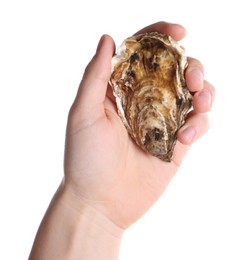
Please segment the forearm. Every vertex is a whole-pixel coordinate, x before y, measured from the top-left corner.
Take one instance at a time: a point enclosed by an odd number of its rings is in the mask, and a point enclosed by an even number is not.
[[[60,187],[52,201],[44,217],[37,233],[29,259],[30,260],[56,260],[71,260],[75,259],[84,260],[113,260],[118,259],[119,248],[123,230],[119,228],[98,212],[92,208],[84,204],[77,202],[77,208],[72,201],[71,195],[64,193]]]

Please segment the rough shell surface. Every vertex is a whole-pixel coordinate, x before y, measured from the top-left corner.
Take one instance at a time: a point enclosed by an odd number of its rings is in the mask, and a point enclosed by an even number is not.
[[[112,60],[112,72],[110,81],[116,101],[119,114],[130,135],[139,147],[157,157],[165,161],[171,161],[176,140],[177,130],[184,124],[186,115],[191,106],[191,95],[186,85],[184,74],[185,69],[187,65],[187,61],[184,50],[180,45],[169,36],[155,32],[133,36],[125,40]]]

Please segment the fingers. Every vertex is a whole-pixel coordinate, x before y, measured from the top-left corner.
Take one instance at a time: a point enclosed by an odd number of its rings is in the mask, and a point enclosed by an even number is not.
[[[203,89],[204,73],[204,68],[200,61],[197,60],[190,57],[188,57],[188,66],[185,73],[185,76],[188,87],[191,92],[199,91]]]
[[[204,78],[204,69],[202,65],[199,61],[195,59],[189,58],[188,61],[189,64],[185,74],[187,85],[190,91],[194,92],[193,99],[193,110],[189,113],[185,124],[178,132],[178,139],[182,144],[186,145],[190,145],[200,137],[208,130],[209,126],[208,117],[206,113],[211,109],[212,105],[215,95],[215,90],[213,86],[208,82]]]
[[[208,82],[204,78],[204,68],[202,64],[197,60],[192,58],[188,58],[188,66],[185,73],[186,82],[189,89],[193,94],[193,109],[188,115],[185,123],[182,128],[178,130],[177,137],[178,141],[175,147],[175,155],[173,159],[174,164],[178,166],[180,165],[184,157],[190,146],[208,130],[209,126],[209,122],[208,117],[206,113],[211,109],[213,101],[215,97],[215,90],[213,86]]]
[[[177,135],[177,142],[174,150],[173,163],[178,167],[180,166],[183,160],[185,155],[189,149],[192,144],[204,134],[208,130],[209,126],[209,122],[207,114],[203,113],[196,113],[194,111],[190,112],[185,124],[183,126],[178,132]]]
[[[195,94],[193,98],[193,109],[188,115],[185,124],[178,130],[177,137],[178,141],[175,147],[175,155],[173,161],[175,165],[180,166],[181,163],[186,153],[191,145],[204,134],[206,133],[209,127],[209,120],[207,115],[205,112],[209,111],[211,108],[215,94],[215,89],[211,84],[206,81],[204,81],[203,89]]]
[[[73,109],[76,113],[79,112],[83,115],[85,114],[89,117],[91,113],[95,115],[95,111],[99,111],[99,108],[103,103],[105,99],[108,82],[110,77],[111,69],[111,60],[114,53],[115,47],[113,39],[107,35],[103,35],[99,43],[97,48],[96,53],[86,68],[85,72],[78,91],[77,95],[73,104]]]
[[[199,113],[203,113],[207,112],[211,109],[213,101],[215,97],[215,89],[210,83],[205,80],[204,79],[204,68],[202,64],[197,60],[192,58],[188,58],[188,68],[186,69],[185,76],[187,85],[189,89],[193,94],[193,108],[195,112]]]
[[[179,130],[177,134],[177,142],[174,150],[173,163],[178,167],[180,166],[183,160],[185,155],[189,149],[192,144],[204,134],[208,130],[209,126],[209,122],[207,114],[203,113],[196,113],[192,111],[189,116],[184,126],[180,129]]]
[[[193,108],[195,112],[200,113],[204,113],[210,111],[213,102],[215,97],[215,89],[210,83],[205,80],[204,81],[203,89],[202,90],[195,93],[193,97]]]
[[[181,40],[185,37],[186,33],[186,31],[184,27],[178,24],[174,24],[165,22],[158,22],[153,24],[152,24],[142,29],[136,33],[135,34],[145,33],[150,32],[155,32],[155,31],[163,33],[169,35],[174,39],[177,41]]]
[[[185,125],[178,131],[177,137],[180,142],[185,145],[190,145],[203,135],[208,129],[209,127],[209,122],[207,114],[203,113],[195,113],[193,110],[186,121]]]

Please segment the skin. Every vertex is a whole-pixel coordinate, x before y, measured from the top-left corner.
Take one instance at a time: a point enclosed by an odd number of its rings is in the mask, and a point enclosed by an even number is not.
[[[112,259],[117,259],[121,239],[124,232],[128,227],[146,213],[149,208],[156,202],[176,173],[191,145],[207,131],[209,126],[207,112],[211,109],[215,94],[214,88],[208,81],[204,80],[204,69],[202,64],[194,58],[188,58],[188,66],[185,75],[188,87],[193,94],[193,109],[189,114],[185,124],[179,131],[173,159],[171,163],[164,162],[144,152],[136,146],[128,135],[126,129],[118,116],[112,91],[108,84],[111,71],[111,59],[115,51],[115,45],[113,39],[108,35],[103,35],[99,42],[96,52],[86,69],[75,99],[69,112],[66,134],[64,169],[64,178],[47,211],[38,230],[29,259]],[[156,31],[171,35],[175,40],[179,41],[185,37],[186,31],[181,25],[159,22],[146,27],[136,33]]]

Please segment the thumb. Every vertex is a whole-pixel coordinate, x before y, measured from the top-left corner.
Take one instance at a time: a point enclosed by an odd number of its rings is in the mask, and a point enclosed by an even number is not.
[[[99,115],[99,113],[103,107],[107,89],[108,83],[110,77],[111,71],[111,62],[115,49],[114,40],[108,35],[103,35],[100,40],[97,48],[96,53],[86,68],[81,82],[74,102],[72,107],[75,113],[80,113],[81,117],[85,115],[86,117]]]

